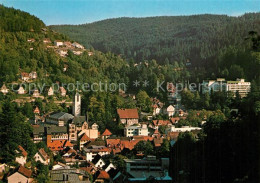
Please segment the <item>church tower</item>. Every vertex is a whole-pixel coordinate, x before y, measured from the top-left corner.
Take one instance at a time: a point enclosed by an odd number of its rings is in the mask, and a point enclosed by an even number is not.
[[[80,116],[81,114],[81,97],[79,93],[77,92],[75,95],[73,105],[73,115],[76,116]]]

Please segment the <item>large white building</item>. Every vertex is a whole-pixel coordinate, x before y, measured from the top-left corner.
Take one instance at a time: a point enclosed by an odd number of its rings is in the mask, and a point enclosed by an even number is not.
[[[142,124],[140,127],[140,125],[136,126],[131,126],[125,127],[124,131],[124,135],[127,137],[138,136],[148,136],[148,129],[146,124]]]
[[[196,130],[200,130],[202,129],[198,127],[184,126],[183,126],[179,128],[177,128],[173,125],[172,125],[166,128],[166,134],[169,132],[188,132]]]
[[[241,97],[245,97],[250,91],[251,87],[251,83],[249,82],[245,82],[245,79],[238,79],[235,81],[225,81],[225,79],[221,78],[216,79],[218,80],[204,80],[202,84],[202,93],[211,93],[211,91],[215,92],[222,91],[231,92],[235,95],[236,91],[237,92],[239,93]]]
[[[239,93],[241,97],[245,97],[250,91],[251,87],[251,83],[249,82],[245,82],[245,80],[243,79],[238,79],[235,81],[227,81],[227,88],[226,86],[227,91],[230,91],[235,94],[237,92]]]

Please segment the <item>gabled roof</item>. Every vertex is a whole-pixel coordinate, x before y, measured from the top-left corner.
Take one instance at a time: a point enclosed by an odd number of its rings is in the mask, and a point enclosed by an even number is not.
[[[117,109],[117,112],[120,118],[123,119],[127,118],[130,119],[135,119],[139,118],[138,112],[137,109]]]
[[[104,170],[100,170],[96,173],[97,175],[97,179],[104,179],[109,180],[110,178],[109,174],[105,171]]]
[[[43,158],[45,160],[49,159],[49,156],[48,155],[42,147],[40,150],[39,148],[39,153]]]
[[[80,141],[90,141],[91,139],[84,133],[80,139]]]
[[[20,150],[23,156],[26,157],[28,154],[24,149],[23,147],[19,145],[18,147]]]
[[[65,87],[61,87],[59,88],[62,93],[65,93],[67,91],[63,88]]]
[[[18,172],[25,176],[25,177],[30,178],[32,174],[32,171],[22,166],[20,166],[18,170]]]
[[[6,90],[7,88],[5,84],[3,84],[1,88],[1,90]]]
[[[66,141],[64,144],[64,147],[73,147],[73,143],[72,145],[71,142],[67,140]]]
[[[154,134],[160,134],[157,128],[154,132]]]
[[[58,133],[67,133],[67,127],[65,126],[57,126],[51,125],[53,126],[47,127],[47,134]]]
[[[167,111],[172,112],[170,111],[175,111],[175,110],[174,106],[170,105],[167,107]]]
[[[50,116],[50,118],[53,118],[63,120],[69,120],[74,118],[74,116],[68,113],[62,112],[55,112],[57,113],[52,113]]]
[[[113,134],[107,129],[103,132],[102,136],[109,136]]]
[[[161,125],[165,126],[170,124],[172,123],[168,120],[153,120],[153,125],[156,126]]]
[[[96,164],[102,157],[101,157],[98,153],[92,161],[92,163]]]

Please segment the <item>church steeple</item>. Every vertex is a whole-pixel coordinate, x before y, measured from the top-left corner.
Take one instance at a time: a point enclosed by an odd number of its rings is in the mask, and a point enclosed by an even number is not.
[[[77,92],[74,97],[73,106],[73,115],[76,116],[80,116],[81,114],[81,97],[79,93]]]

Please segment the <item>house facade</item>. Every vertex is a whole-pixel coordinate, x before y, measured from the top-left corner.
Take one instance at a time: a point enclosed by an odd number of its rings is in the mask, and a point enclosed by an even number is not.
[[[124,132],[125,137],[141,136],[148,136],[149,132],[148,134],[148,129],[146,124],[143,124],[138,126],[133,125],[135,126],[129,126],[125,127]]]
[[[138,110],[136,109],[117,109],[117,113],[119,117],[119,121],[123,124],[127,125],[125,126],[130,126],[136,124],[138,124],[139,120]]]

